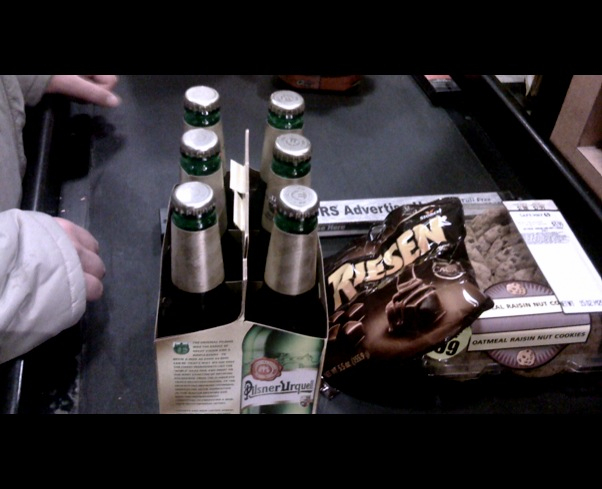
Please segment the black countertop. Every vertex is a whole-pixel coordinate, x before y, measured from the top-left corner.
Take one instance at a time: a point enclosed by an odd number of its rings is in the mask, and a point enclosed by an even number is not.
[[[272,75],[122,75],[117,91],[124,101],[118,109],[105,109],[72,103],[71,129],[90,138],[91,152],[84,171],[65,178],[59,212],[87,226],[98,239],[107,269],[104,299],[89,306],[82,323],[27,356],[19,412],[122,413],[158,413],[155,361],[154,328],[158,294],[161,246],[160,209],[165,207],[178,176],[179,144],[182,128],[182,100],[186,88],[202,83],[218,89],[222,99],[222,116],[228,159],[244,162],[244,132],[249,128],[251,166],[258,170],[268,97],[276,88]],[[508,161],[508,153],[474,115],[471,100],[456,99],[453,106],[434,105],[411,75],[366,75],[360,90],[353,93],[303,93],[306,101],[305,131],[313,146],[312,183],[322,200],[501,191],[510,192],[518,198],[556,198],[555,184],[543,179],[536,183]],[[595,374],[573,374],[544,379],[527,379],[501,375],[463,383],[429,379],[386,393],[376,403],[341,394],[330,400],[320,397],[319,413],[585,413],[602,412],[602,376]],[[336,252],[349,238],[322,238],[324,255]],[[58,354],[62,359],[55,368],[45,368]],[[580,239],[583,226],[575,222]]]

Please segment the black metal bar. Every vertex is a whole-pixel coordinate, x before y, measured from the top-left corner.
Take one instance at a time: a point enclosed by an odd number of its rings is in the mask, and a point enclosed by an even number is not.
[[[566,219],[598,271],[602,274],[602,252],[594,236],[594,232],[602,226],[602,202],[591,190],[588,185],[554,146],[534,125],[528,112],[508,90],[492,75],[452,75],[462,90],[470,112],[478,121],[503,158],[502,166],[507,167],[525,190],[518,198],[550,199],[554,201]],[[489,170],[494,175],[500,168],[493,168]]]
[[[509,96],[492,75],[484,75],[483,79],[500,99],[528,134],[534,143],[538,145],[548,158],[551,163],[555,166],[566,179],[566,180],[578,193],[584,202],[597,217],[602,222],[602,206],[598,198],[592,192],[588,185],[572,168],[570,164],[550,142],[536,131],[530,122],[528,116],[523,108],[519,104],[517,100]]]

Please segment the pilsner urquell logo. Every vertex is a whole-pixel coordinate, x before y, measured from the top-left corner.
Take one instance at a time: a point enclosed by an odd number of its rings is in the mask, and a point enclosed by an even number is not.
[[[263,357],[255,360],[252,362],[250,370],[251,376],[256,380],[270,382],[281,376],[283,367],[277,360]]]

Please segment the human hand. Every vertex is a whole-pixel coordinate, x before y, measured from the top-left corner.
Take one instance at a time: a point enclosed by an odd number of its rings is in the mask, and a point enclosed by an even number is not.
[[[71,240],[78,254],[84,274],[86,289],[86,299],[91,302],[99,300],[102,296],[103,292],[103,287],[102,280],[105,276],[106,270],[104,263],[99,255],[99,243],[90,232],[70,221],[59,217],[53,217],[66,233]]]
[[[45,91],[50,94],[61,94],[75,99],[84,103],[90,103],[104,107],[116,107],[121,103],[121,99],[112,92],[118,81],[117,75],[52,75]]]

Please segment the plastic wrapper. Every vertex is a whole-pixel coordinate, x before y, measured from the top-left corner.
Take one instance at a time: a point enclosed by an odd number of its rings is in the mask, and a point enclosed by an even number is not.
[[[325,260],[329,316],[329,335],[322,380],[328,388],[354,393],[369,393],[372,387],[384,384],[394,389],[422,366],[421,360],[426,353],[443,345],[467,328],[483,312],[493,307],[493,301],[479,289],[465,246],[466,233],[463,206],[457,197],[449,197],[418,205],[405,205],[392,211],[381,225],[375,226],[367,234],[356,239],[339,252]]]

